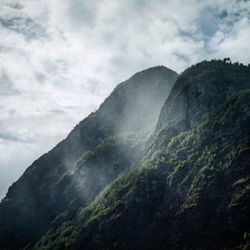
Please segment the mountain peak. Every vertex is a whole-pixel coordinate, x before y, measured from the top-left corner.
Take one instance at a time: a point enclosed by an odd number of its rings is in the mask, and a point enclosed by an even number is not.
[[[160,110],[165,98],[168,96],[177,78],[178,74],[175,72],[163,66],[157,66],[139,72],[135,74],[127,80],[117,85],[117,86],[110,95],[103,103],[100,107],[98,114],[105,120],[114,127],[114,130],[118,132],[127,131],[138,131],[143,125],[145,129],[154,129],[156,123],[154,122],[159,113],[155,113],[155,110]],[[113,117],[110,117],[111,113]]]
[[[213,60],[211,61],[204,61],[188,68],[179,76],[175,84],[163,106],[162,109],[157,126],[157,130],[158,130],[167,124],[173,124],[177,129],[184,130],[196,127],[213,115],[218,106],[222,105],[225,101],[228,98],[241,90],[246,89],[250,87],[250,68],[242,64],[236,63],[232,64],[224,60]]]
[[[96,112],[91,114],[77,125],[64,141],[32,164],[23,175],[10,189],[6,197],[0,204],[0,244],[3,249],[89,249],[223,249],[245,249],[249,244],[249,174],[250,68],[240,64],[233,64],[228,60],[202,62],[187,69],[176,79],[178,74],[161,65],[139,72],[117,86]],[[152,134],[155,128],[159,113],[157,132]]]
[[[176,78],[178,77],[178,73],[168,68],[163,65],[158,65],[160,66],[155,66],[144,69],[132,75],[131,77],[117,85],[113,92],[115,92],[117,88],[119,88],[124,85],[130,84],[153,84],[156,82],[153,80],[162,76],[168,78],[166,79],[172,78]],[[154,81],[145,81],[148,77]]]
[[[35,241],[44,233],[56,216],[66,210],[75,211],[81,206],[85,206],[94,199],[97,194],[135,160],[143,149],[146,139],[154,129],[162,106],[172,87],[178,74],[163,67],[155,67],[140,72],[118,85],[96,112],[91,114],[77,125],[64,140],[48,153],[43,155],[30,166],[19,180],[10,187],[6,197],[0,205],[0,225],[4,225],[0,230],[0,245],[5,249],[19,249],[25,247],[30,240]],[[17,235],[20,237],[13,243],[11,239]]]
[[[177,74],[177,72],[175,72],[175,71],[171,69],[166,67],[167,66],[161,65],[156,65],[158,66],[153,66],[142,70],[134,74],[131,78],[138,75],[142,74],[155,72],[159,73],[164,71],[171,72]]]

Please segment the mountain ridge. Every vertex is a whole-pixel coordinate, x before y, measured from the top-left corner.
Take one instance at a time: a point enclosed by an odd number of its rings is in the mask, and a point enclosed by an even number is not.
[[[220,104],[216,109],[208,110],[211,112],[207,118],[198,119],[196,124],[193,128],[185,127],[180,130],[178,126],[166,123],[161,129],[157,129],[153,139],[153,147],[149,141],[146,151],[133,167],[120,176],[110,185],[86,208],[81,209],[76,217],[72,219],[65,214],[51,228],[36,245],[37,249],[52,249],[60,245],[59,249],[82,249],[82,245],[87,249],[231,249],[243,249],[248,245],[246,236],[249,228],[246,222],[249,217],[249,209],[247,205],[249,201],[248,183],[249,173],[248,161],[249,130],[250,80],[250,71],[247,67],[238,65],[231,65],[237,72],[240,66],[248,74],[247,78],[243,76],[243,85],[234,89],[232,95],[224,95],[223,91],[220,96],[216,97]],[[228,65],[221,61],[213,61],[215,69],[218,64],[227,67]],[[237,73],[239,78],[233,84],[241,82],[241,75]],[[209,102],[205,101],[203,105],[210,106]],[[235,191],[232,186],[238,186]],[[183,76],[179,76],[177,82]],[[194,97],[193,103],[197,102]],[[246,207],[244,212],[240,211]],[[214,76],[219,72],[215,71]],[[210,203],[210,207],[205,206]],[[211,220],[212,224],[207,223]],[[209,62],[206,66],[210,66]]]
[[[96,112],[91,114],[77,125],[62,142],[58,143],[53,149],[36,160],[24,173],[19,180],[10,187],[6,196],[0,204],[0,244],[6,248],[22,248],[32,239],[36,241],[57,215],[67,209],[75,211],[78,207],[88,203],[94,196],[129,164],[143,148],[144,140],[143,136],[129,138],[131,133],[142,131],[143,135],[152,130],[157,120],[160,109],[177,76],[175,72],[163,67],[156,67],[139,73],[117,86]],[[85,179],[85,185],[78,181],[78,175]],[[109,154],[103,155],[107,147],[113,150]],[[124,140],[118,137],[125,133],[129,133]],[[149,123],[144,132],[141,123]],[[86,195],[82,196],[85,189],[90,191]],[[103,141],[110,139],[107,143],[100,147]],[[74,163],[81,157],[80,163]],[[103,159],[100,169],[97,167]],[[147,110],[144,104],[148,104]],[[145,111],[150,110],[152,114]],[[88,167],[93,164],[93,168]],[[111,136],[119,136],[114,138]]]
[[[34,168],[31,172],[32,179],[26,179],[28,185],[13,188],[13,193],[0,204],[0,244],[6,249],[42,249],[46,250],[83,249],[146,249],[194,249],[248,249],[250,245],[249,211],[250,195],[250,174],[249,170],[250,140],[249,134],[250,114],[250,67],[224,60],[213,60],[199,63],[188,68],[180,76],[162,66],[140,72],[132,76],[125,84],[121,83],[102,104],[97,112],[93,113],[78,125],[76,130],[68,136],[72,139],[63,150],[56,149],[57,154],[72,154],[70,161],[75,162],[67,169],[56,167],[50,179],[43,178],[38,186],[42,191],[37,192],[34,185],[38,184],[38,180],[43,175]],[[44,166],[57,166],[58,160],[55,154],[55,158],[45,159]],[[34,199],[21,195],[31,187],[35,188],[30,194]],[[29,232],[36,227],[41,229],[34,234]],[[44,217],[43,211],[50,212],[50,218]],[[47,218],[43,226],[40,218]],[[31,222],[30,228],[26,227],[26,222]],[[12,214],[20,209],[22,213]],[[19,215],[26,215],[20,220]],[[13,196],[15,202],[10,201]],[[5,218],[1,217],[5,211]],[[10,221],[15,221],[11,226]]]
[[[177,136],[167,147],[147,161],[139,162],[137,168],[132,168],[124,175],[115,180],[112,184],[101,193],[100,197],[87,208],[82,210],[74,220],[68,220],[67,216],[62,218],[62,224],[55,226],[54,230],[48,232],[39,242],[36,249],[53,249],[61,244],[61,249],[81,249],[83,245],[88,249],[224,249],[236,249],[241,245],[249,244],[244,239],[244,232],[248,232],[249,228],[247,221],[249,217],[249,209],[244,211],[249,201],[249,185],[245,176],[249,175],[249,169],[247,163],[249,159],[249,147],[243,146],[250,140],[248,130],[243,128],[249,128],[250,115],[249,111],[250,103],[250,94],[249,90],[235,95],[214,115],[213,119],[192,131]],[[217,141],[232,135],[237,135],[224,150],[225,144],[221,144]],[[241,119],[232,130],[230,126],[236,117]],[[234,147],[237,147],[234,159],[228,159]],[[217,213],[217,207],[229,206]],[[223,162],[218,162],[217,157],[221,154],[225,156],[219,158]],[[234,211],[240,211],[239,206],[243,209],[240,215]],[[224,187],[228,189],[225,197]],[[203,225],[199,225],[201,217]],[[183,176],[183,171],[188,173]],[[205,230],[210,230],[208,235]],[[238,110],[242,110],[239,116]],[[200,158],[195,159],[198,154]],[[191,145],[196,145],[194,149]],[[207,154],[210,150],[212,154]],[[184,179],[187,174],[188,179]],[[209,202],[210,206],[205,206]],[[228,223],[224,227],[223,223]]]
[[[249,88],[249,67],[235,63],[234,64],[219,60],[214,60],[210,61],[204,61],[190,67],[183,72],[178,78],[170,94],[164,104],[162,108],[157,127],[158,131],[164,122],[169,122],[176,126],[184,121],[190,124],[180,125],[186,127],[185,129],[196,127],[199,123],[204,121],[209,118],[219,106],[223,104],[224,101],[236,92],[240,90]],[[197,102],[195,107],[193,100]],[[194,113],[197,117],[192,117]],[[238,76],[240,76],[240,80],[239,82]],[[184,117],[185,115],[190,117]]]

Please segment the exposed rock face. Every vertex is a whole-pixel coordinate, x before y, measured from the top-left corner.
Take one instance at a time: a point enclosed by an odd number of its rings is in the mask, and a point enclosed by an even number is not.
[[[226,99],[233,95],[238,91],[249,88],[249,81],[250,77],[249,68],[234,64],[226,63],[222,61],[212,61],[210,62],[202,62],[189,68],[182,73],[178,79],[171,93],[165,103],[162,109],[157,126],[158,130],[167,124],[172,126],[181,131],[194,128],[210,118],[220,106],[224,103]]]
[[[18,249],[35,242],[48,227],[55,217],[60,213],[66,210],[74,214],[80,206],[85,206],[110,182],[136,159],[143,148],[145,139],[155,127],[162,104],[168,95],[177,77],[177,73],[164,67],[159,66],[137,73],[128,80],[118,85],[96,112],[91,114],[74,128],[67,138],[61,142],[52,150],[38,159],[28,168],[20,179],[10,187],[6,196],[0,204],[0,246],[5,249]]]

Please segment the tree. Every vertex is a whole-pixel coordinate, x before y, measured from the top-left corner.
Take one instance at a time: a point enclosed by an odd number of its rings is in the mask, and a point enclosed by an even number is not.
[[[225,63],[231,63],[231,59],[228,57],[229,58],[224,58],[223,61]]]

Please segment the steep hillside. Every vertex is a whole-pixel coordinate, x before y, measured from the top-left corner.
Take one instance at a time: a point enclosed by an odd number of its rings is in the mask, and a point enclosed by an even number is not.
[[[250,71],[248,67],[238,64],[226,63],[220,60],[214,61],[216,60],[207,62],[205,61],[192,66],[183,72],[179,77],[174,87],[164,105],[161,112],[157,126],[158,130],[164,126],[168,125],[173,126],[179,131],[184,131],[184,130],[196,127],[213,115],[220,105],[224,103],[226,99],[233,95],[240,90],[249,88]]]
[[[169,93],[177,77],[176,73],[164,67],[159,66],[137,73],[128,80],[117,86],[96,112],[91,114],[74,128],[67,138],[61,142],[52,150],[35,161],[25,172],[19,180],[10,187],[6,196],[0,204],[0,243],[1,249],[19,249],[36,241],[59,213],[67,210],[73,215],[80,206],[85,207],[98,193],[105,186],[136,159],[142,150],[148,134],[153,131],[162,105]]]
[[[245,91],[238,94],[224,104],[216,114],[210,118],[209,122],[191,131],[183,133],[173,139],[159,150],[150,158],[139,161],[136,166],[120,177],[111,185],[88,207],[80,211],[75,219],[70,220],[67,214],[63,214],[54,222],[53,226],[37,245],[37,249],[176,249],[249,249],[249,238],[250,228],[249,223],[250,208],[250,171],[249,167],[250,157],[250,91]]]
[[[226,63],[222,61],[213,61],[199,63],[185,71],[178,79],[161,112],[156,132],[147,143],[147,147],[138,161],[121,175],[98,196],[88,207],[84,207],[74,216],[66,212],[57,217],[47,232],[37,244],[36,249],[173,249],[248,249],[250,230],[249,226],[250,180],[249,164],[250,136],[250,68],[242,65]]]
[[[250,67],[218,60],[202,62],[187,69],[179,76],[170,93],[170,89],[176,77],[175,73],[162,67],[153,68],[139,73],[117,87],[96,112],[84,120],[72,131],[68,137],[50,152],[36,161],[10,189],[6,197],[0,204],[0,244],[3,249],[29,249],[60,250],[143,249],[147,250],[174,249],[206,250],[215,249],[250,249],[250,243],[250,167]]]

